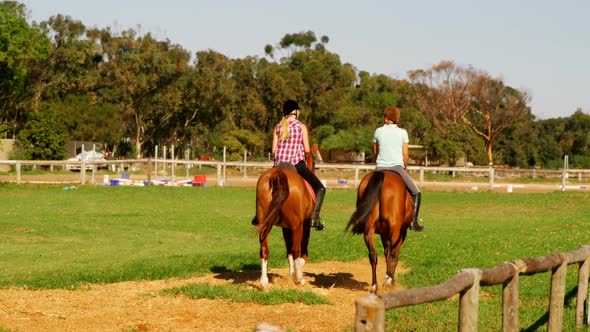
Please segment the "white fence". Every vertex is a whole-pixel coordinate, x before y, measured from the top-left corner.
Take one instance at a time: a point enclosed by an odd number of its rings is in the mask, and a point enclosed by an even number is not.
[[[79,178],[51,182],[56,183],[97,184],[98,172],[100,167],[107,168],[113,171],[122,173],[128,170],[134,170],[150,183],[152,178],[162,177],[170,177],[172,182],[179,178],[189,178],[189,169],[196,167],[210,167],[216,169],[215,176],[216,185],[223,185],[228,183],[228,176],[226,172],[227,168],[238,169],[241,179],[256,179],[260,171],[272,167],[272,162],[224,161],[180,160],[175,159],[147,159],[112,160],[104,161],[36,161],[0,160],[0,165],[7,165],[14,169],[14,176],[3,176],[0,181],[22,183],[47,183],[52,181],[39,181],[23,179],[23,168],[45,169],[51,171],[64,170],[73,166],[77,169],[87,170],[79,173]],[[426,184],[425,175],[429,173],[448,174],[452,183],[454,177],[470,177],[477,178],[481,185],[491,191],[496,190],[500,187],[506,187],[508,191],[523,186],[522,184],[506,184],[507,179],[519,177],[542,178],[553,178],[562,179],[559,188],[555,184],[555,190],[578,189],[586,189],[582,182],[590,182],[590,170],[577,170],[573,169],[553,171],[549,170],[521,169],[512,169],[485,167],[435,167],[411,166],[407,170],[417,180],[417,184],[422,187]],[[321,179],[324,175],[336,173],[346,182],[348,186],[356,187],[364,175],[376,167],[372,164],[347,164],[317,163],[316,168],[317,174]],[[184,175],[177,174],[179,167],[186,170]],[[499,186],[495,180],[501,180],[503,184]]]

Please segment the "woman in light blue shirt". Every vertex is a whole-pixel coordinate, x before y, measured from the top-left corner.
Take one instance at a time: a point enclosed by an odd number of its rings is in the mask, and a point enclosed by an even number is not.
[[[419,224],[418,212],[420,207],[421,197],[420,191],[411,178],[405,171],[407,167],[409,158],[409,138],[406,130],[398,127],[400,115],[400,110],[393,106],[388,106],[384,112],[384,125],[375,130],[373,141],[373,161],[376,162],[376,170],[389,170],[398,173],[402,178],[414,201],[414,211],[413,218],[410,229],[417,231],[421,231],[425,228]]]

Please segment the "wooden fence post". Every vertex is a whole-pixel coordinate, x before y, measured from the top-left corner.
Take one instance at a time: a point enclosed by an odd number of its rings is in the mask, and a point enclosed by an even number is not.
[[[494,169],[491,165],[489,171],[489,191],[493,191],[494,181]]]
[[[552,269],[551,286],[549,312],[548,331],[562,331],[565,293],[566,276],[567,272],[568,258],[567,254],[560,253],[561,263],[558,267]]]
[[[16,161],[16,180],[17,184],[20,184],[21,182],[21,163],[20,161]]]
[[[419,169],[420,170],[419,175],[419,187],[422,188],[424,183],[424,167],[421,166]]]
[[[148,186],[152,184],[151,177],[151,166],[152,162],[151,158],[148,158],[147,161],[146,167],[147,183],[146,185]]]
[[[478,311],[479,297],[480,281],[482,273],[480,269],[466,269],[461,271],[471,274],[473,281],[470,287],[460,292],[459,309],[459,325],[458,329],[460,332],[473,331],[477,331]]]
[[[583,262],[579,264],[578,277],[578,288],[576,304],[576,326],[580,327],[583,325],[584,317],[584,304],[588,302],[588,284],[590,265],[590,257],[588,257]],[[588,319],[586,322],[587,326],[590,322]],[[586,313],[587,317],[590,317],[587,311]]]
[[[171,166],[171,180],[174,185],[176,183],[175,166],[176,168],[175,150],[174,144],[172,144],[171,147],[170,151],[171,153],[171,161],[172,159]]]
[[[218,162],[217,165],[217,173],[216,171],[217,177],[217,186],[225,186],[225,180],[226,179],[222,178],[222,164]]]
[[[86,161],[84,157],[81,163],[80,173],[81,177],[81,185],[85,185],[86,183]]]
[[[502,320],[502,332],[509,332],[518,331],[518,313],[519,291],[519,274],[520,268],[516,262],[510,262],[510,264],[515,270],[514,276],[503,283],[503,296],[502,300],[503,304]]]
[[[355,332],[367,331],[368,332],[378,332],[385,331],[385,308],[384,301],[378,296],[372,294],[355,299],[356,312],[355,321]]]

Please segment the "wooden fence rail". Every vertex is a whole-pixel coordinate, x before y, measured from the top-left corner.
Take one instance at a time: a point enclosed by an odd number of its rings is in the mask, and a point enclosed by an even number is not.
[[[561,331],[563,324],[563,315],[565,296],[567,266],[571,264],[578,264],[578,287],[576,302],[576,326],[590,325],[588,314],[590,307],[588,299],[588,286],[590,263],[590,245],[584,245],[578,249],[567,253],[558,253],[536,258],[521,259],[503,263],[489,269],[472,268],[463,270],[456,276],[439,285],[396,291],[379,295],[366,295],[356,300],[355,331],[384,331],[384,311],[396,308],[445,300],[459,294],[459,316],[458,331],[477,331],[477,326],[479,295],[479,286],[486,286],[503,285],[502,299],[502,331],[518,331],[519,275],[531,275],[551,271],[551,283],[549,309],[548,331]]]

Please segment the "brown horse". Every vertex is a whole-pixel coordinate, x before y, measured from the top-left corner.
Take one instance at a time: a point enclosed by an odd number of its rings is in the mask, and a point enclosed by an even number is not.
[[[399,253],[411,222],[413,213],[413,202],[404,182],[397,173],[389,171],[374,171],[367,174],[361,181],[358,188],[356,208],[347,225],[346,229],[351,228],[354,234],[364,234],[364,240],[369,252],[369,258],[372,269],[372,278],[371,291],[377,294],[377,278],[376,274],[377,256],[375,245],[375,234],[379,234],[384,250],[387,268],[385,284],[389,285],[393,284],[395,270],[398,262]]]
[[[280,165],[264,172],[258,179],[256,194],[256,220],[258,224],[257,231],[259,235],[260,246],[261,272],[260,284],[263,289],[267,289],[269,284],[267,272],[269,253],[268,243],[271,230],[273,226],[281,227],[286,246],[290,277],[298,284],[304,285],[303,272],[303,267],[308,257],[308,246],[310,234],[310,221],[314,206],[313,192],[295,170],[292,164],[287,164],[291,167]],[[313,162],[308,157],[307,161],[313,172]]]

